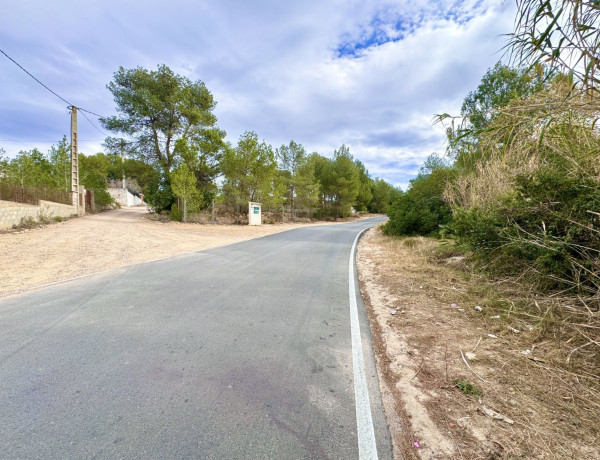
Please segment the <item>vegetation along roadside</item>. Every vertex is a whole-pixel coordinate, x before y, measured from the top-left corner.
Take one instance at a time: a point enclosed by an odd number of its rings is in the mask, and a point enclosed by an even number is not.
[[[600,458],[599,430],[600,424],[600,126],[600,27],[600,11],[596,2],[526,0],[517,2],[518,13],[509,46],[514,67],[500,63],[486,73],[477,89],[466,96],[459,116],[441,114],[435,118],[447,128],[447,155],[431,155],[406,191],[392,202],[388,210],[389,222],[379,230],[372,230],[359,247],[362,289],[370,311],[383,386],[392,397],[386,408],[391,421],[395,416],[403,421],[403,429],[395,432],[396,452],[406,458]]]

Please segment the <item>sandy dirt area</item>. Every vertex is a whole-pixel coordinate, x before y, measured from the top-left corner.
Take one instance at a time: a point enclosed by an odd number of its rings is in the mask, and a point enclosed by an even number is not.
[[[357,261],[362,294],[370,317],[381,387],[394,445],[395,459],[494,459],[515,458],[558,459],[600,459],[600,447],[597,398],[579,375],[550,366],[551,350],[549,343],[539,341],[529,324],[515,322],[513,316],[500,314],[482,298],[468,295],[473,284],[481,285],[481,280],[465,269],[464,257],[449,256],[433,260],[438,243],[426,238],[390,238],[377,228],[368,230],[358,246]]]
[[[0,297],[49,283],[119,267],[238,242],[296,228],[305,224],[282,224],[255,226],[225,225],[203,225],[152,221],[145,218],[146,208],[124,208],[86,216],[34,229],[0,233]]]

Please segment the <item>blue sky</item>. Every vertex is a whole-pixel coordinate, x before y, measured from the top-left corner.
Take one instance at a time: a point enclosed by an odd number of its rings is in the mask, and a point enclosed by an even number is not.
[[[435,113],[458,113],[463,98],[476,87],[486,70],[500,60],[507,33],[511,32],[515,8],[513,2],[498,0],[434,1],[386,0],[256,0],[251,2],[239,0],[106,1],[70,1],[12,0],[3,6],[3,26],[0,30],[0,48],[48,86],[73,104],[103,115],[115,114],[114,102],[106,86],[119,66],[153,68],[162,63],[193,80],[203,80],[217,101],[215,115],[233,145],[244,131],[252,130],[275,148],[293,139],[309,150],[328,156],[344,142],[354,156],[364,162],[373,177],[381,177],[403,189],[430,153],[445,151],[444,129],[431,123]],[[10,157],[22,150],[37,147],[44,152],[69,132],[70,120],[66,104],[43,88],[0,54],[0,145]],[[103,134],[81,117],[79,123],[80,150],[91,155],[102,150]]]

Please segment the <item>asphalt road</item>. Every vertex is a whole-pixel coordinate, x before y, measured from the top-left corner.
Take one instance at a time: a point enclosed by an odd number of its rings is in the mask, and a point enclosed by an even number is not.
[[[377,219],[344,224],[302,228],[233,245],[111,271],[0,301],[0,457],[5,458],[124,458],[297,459],[308,458],[352,459],[359,458],[350,329],[348,264],[352,243],[359,231],[375,224]],[[364,307],[359,299],[359,318],[378,458],[391,458],[391,442],[383,412]]]

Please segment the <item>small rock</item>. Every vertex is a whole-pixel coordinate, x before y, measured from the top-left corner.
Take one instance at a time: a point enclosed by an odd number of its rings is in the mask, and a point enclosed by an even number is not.
[[[518,334],[521,332],[517,329],[509,326],[508,329],[512,332],[516,334]]]
[[[484,405],[482,409],[481,409],[484,414],[492,418],[493,419],[500,420],[512,425],[514,422],[513,420],[497,412],[492,409],[488,408]]]
[[[422,284],[421,286],[419,286],[420,289],[424,289],[423,288]]]
[[[460,308],[457,304],[453,303],[449,306],[452,308],[456,309]]]
[[[389,311],[391,315],[395,315],[397,312],[397,310],[395,309],[390,309]]]
[[[492,319],[500,319],[500,315],[496,315],[494,316],[489,317]]]
[[[474,307],[477,311],[482,312],[483,308],[480,306],[476,306]]]

